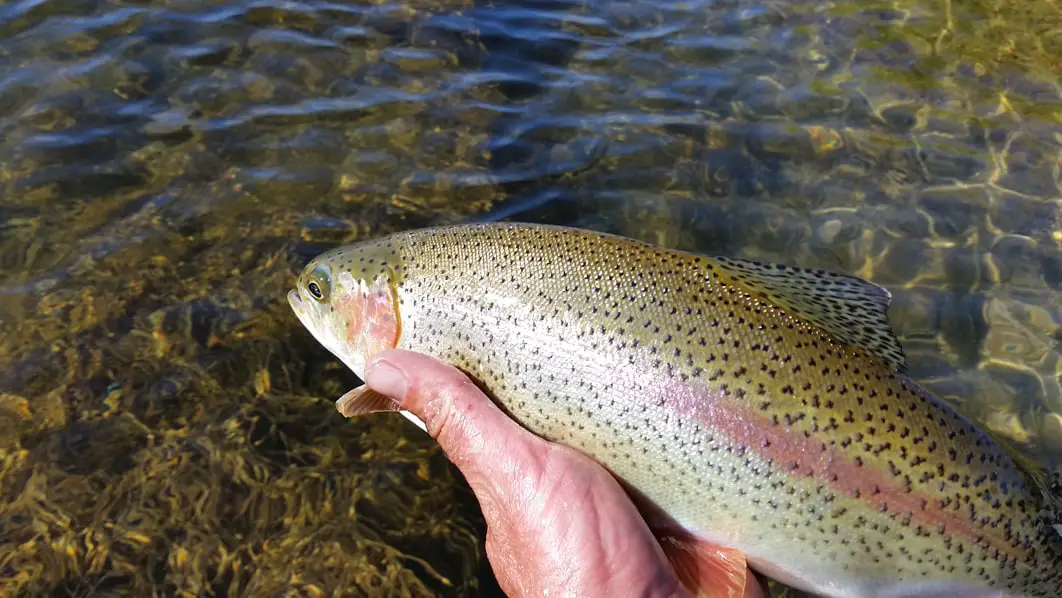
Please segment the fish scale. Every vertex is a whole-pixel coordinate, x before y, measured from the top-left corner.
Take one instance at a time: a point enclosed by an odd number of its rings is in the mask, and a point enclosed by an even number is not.
[[[1046,499],[1030,472],[1016,464],[1008,450],[945,403],[903,375],[903,351],[887,326],[888,291],[859,279],[834,273],[674,251],[611,235],[544,225],[481,224],[412,231],[327,252],[308,265],[292,303],[300,318],[318,339],[362,376],[366,355],[353,355],[346,324],[351,314],[314,300],[304,290],[309,279],[326,282],[337,296],[359,290],[393,295],[398,347],[434,355],[469,372],[514,419],[539,436],[577,448],[596,459],[667,517],[702,540],[742,551],[752,567],[795,587],[832,597],[914,596],[933,591],[1005,590],[1009,596],[1055,596],[1062,581],[1062,549]]]

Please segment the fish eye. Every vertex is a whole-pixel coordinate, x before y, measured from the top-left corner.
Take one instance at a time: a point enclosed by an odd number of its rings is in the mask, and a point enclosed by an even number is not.
[[[327,301],[329,294],[330,287],[329,282],[329,273],[327,269],[323,268],[317,268],[312,273],[311,278],[306,285],[307,290],[314,299],[320,302]]]

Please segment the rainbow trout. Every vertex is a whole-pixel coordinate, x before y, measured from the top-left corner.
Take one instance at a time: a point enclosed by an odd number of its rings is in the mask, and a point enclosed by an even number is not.
[[[433,355],[468,372],[513,419],[541,437],[576,448],[600,462],[625,484],[657,530],[671,525],[686,546],[664,546],[678,573],[689,584],[711,584],[696,561],[734,552],[762,574],[811,593],[837,598],[964,597],[1056,597],[1062,595],[1062,512],[1040,474],[1021,462],[1020,456],[904,375],[904,354],[888,323],[889,292],[864,280],[829,272],[675,251],[616,236],[553,226],[501,223],[416,230],[331,250],[310,262],[288,298],[299,319],[319,341],[363,379],[366,361],[377,351],[396,347]],[[372,393],[354,393],[337,403],[346,414],[392,409]]]

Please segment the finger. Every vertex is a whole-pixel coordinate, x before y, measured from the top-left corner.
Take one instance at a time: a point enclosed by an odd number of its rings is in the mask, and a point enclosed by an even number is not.
[[[520,513],[545,521],[549,514],[542,511],[547,505],[534,506],[536,493],[562,497],[564,492],[555,492],[541,486],[551,486],[565,480],[552,480],[550,475],[544,473],[549,464],[567,460],[588,462],[579,479],[588,487],[596,488],[606,495],[626,496],[614,479],[587,457],[567,447],[550,443],[532,434],[507,416],[459,369],[423,354],[401,350],[390,350],[377,354],[368,364],[365,383],[377,392],[391,397],[404,409],[419,417],[453,463],[461,470],[480,503],[488,522],[487,550],[492,562],[513,559],[514,553],[499,548],[491,531],[511,536],[514,530],[497,528],[511,523],[504,513]],[[626,531],[652,539],[648,528],[632,504],[625,499],[622,506],[629,507],[629,519],[638,523]],[[752,579],[746,586],[745,598],[761,598]],[[663,553],[654,541],[653,555],[643,555],[646,559],[663,559]],[[624,512],[620,505],[614,505],[614,512]],[[621,545],[618,539],[604,544]],[[587,478],[594,478],[597,472],[602,476],[592,482]],[[559,519],[564,509],[552,516]],[[510,564],[519,569],[519,562]]]
[[[504,413],[459,369],[423,354],[401,350],[390,350],[376,354],[367,367],[366,382],[369,387],[396,400],[402,408],[411,412],[425,422],[429,433],[436,439],[450,460],[460,469],[479,498],[490,502],[519,488],[528,489],[535,487],[533,481],[541,475],[544,457],[551,449],[549,444],[518,425]],[[511,497],[522,502],[530,497]],[[485,511],[493,505],[483,504]]]

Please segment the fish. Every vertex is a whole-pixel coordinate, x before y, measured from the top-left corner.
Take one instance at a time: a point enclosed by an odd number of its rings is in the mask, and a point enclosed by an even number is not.
[[[731,588],[721,595],[740,595],[745,567],[794,588],[829,598],[999,597],[1032,598],[1058,597],[1062,586],[1062,510],[1044,472],[909,377],[904,350],[889,325],[890,291],[859,277],[823,270],[682,251],[598,231],[543,224],[499,222],[451,225],[405,231],[332,249],[309,261],[287,298],[303,327],[361,379],[373,354],[396,347],[428,354],[463,370],[516,422],[542,438],[578,449],[609,469],[644,513],[683,583],[701,595],[713,595],[713,583]],[[363,387],[341,396],[336,408],[348,416],[400,410],[396,403]],[[401,413],[423,430],[425,425],[413,414]],[[735,565],[720,573],[719,562]]]

